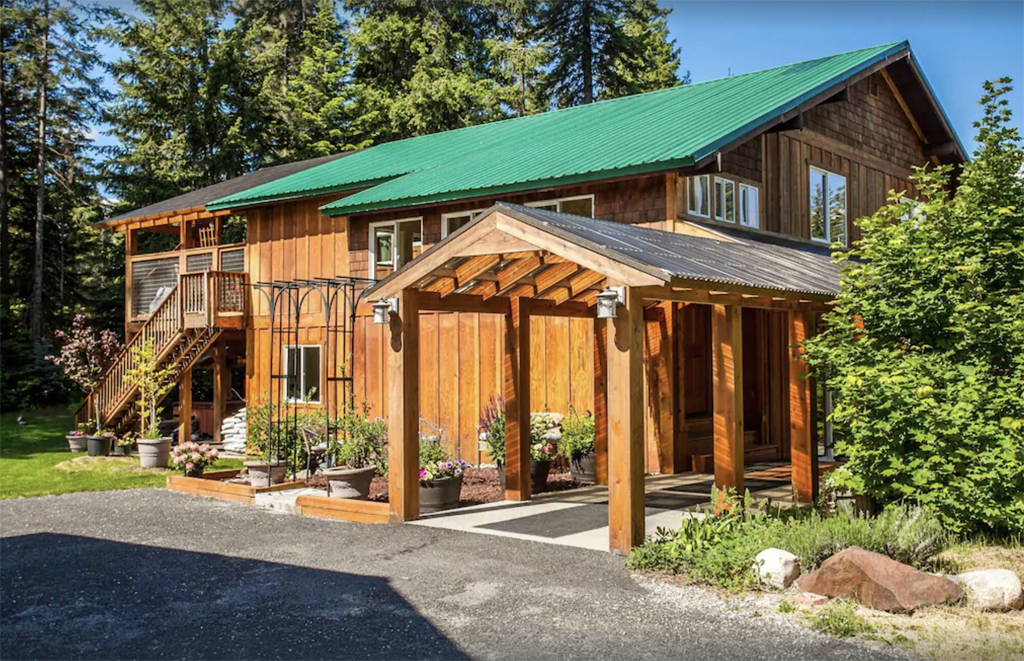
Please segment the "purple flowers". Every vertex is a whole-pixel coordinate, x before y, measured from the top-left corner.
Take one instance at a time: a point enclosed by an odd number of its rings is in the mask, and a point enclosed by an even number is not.
[[[429,462],[419,468],[419,479],[422,484],[428,484],[436,481],[440,481],[454,478],[462,475],[467,468],[471,468],[472,464],[460,459],[458,460],[449,460]]]

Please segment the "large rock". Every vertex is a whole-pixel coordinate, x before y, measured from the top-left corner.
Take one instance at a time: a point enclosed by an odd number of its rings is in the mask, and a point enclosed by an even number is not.
[[[801,571],[798,557],[791,553],[781,549],[770,548],[762,551],[756,556],[754,565],[762,582],[773,586],[779,589],[787,589],[799,576]]]
[[[827,559],[819,569],[798,580],[798,585],[802,590],[832,597],[854,598],[867,607],[892,612],[911,612],[919,607],[927,605],[959,602],[963,597],[963,591],[953,582],[943,577],[927,574],[877,553],[869,552],[857,547],[851,547],[840,552]]]
[[[991,569],[968,572],[951,577],[966,593],[967,605],[985,611],[1004,611],[1024,608],[1024,593],[1020,579],[1013,571],[1005,569]]]

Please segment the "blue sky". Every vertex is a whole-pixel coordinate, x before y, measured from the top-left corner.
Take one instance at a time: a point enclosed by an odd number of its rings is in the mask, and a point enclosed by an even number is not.
[[[690,70],[695,82],[791,63],[865,47],[906,40],[965,146],[972,151],[974,146],[972,122],[980,118],[982,109],[977,105],[983,81],[1010,75],[1016,88],[1009,97],[1015,124],[1020,128],[1024,109],[1024,2],[833,2],[821,0],[810,2],[669,2],[659,0],[661,5],[674,9],[669,18],[669,29],[681,51],[681,71]]]

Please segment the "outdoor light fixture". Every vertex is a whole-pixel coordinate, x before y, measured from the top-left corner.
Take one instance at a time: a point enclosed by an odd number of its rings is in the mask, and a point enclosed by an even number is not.
[[[597,319],[603,319],[616,318],[617,314],[617,305],[625,303],[625,287],[619,286],[610,286],[597,295]]]
[[[391,314],[397,314],[398,310],[397,302],[397,298],[385,299],[383,298],[372,304],[374,324],[383,325],[389,323]]]

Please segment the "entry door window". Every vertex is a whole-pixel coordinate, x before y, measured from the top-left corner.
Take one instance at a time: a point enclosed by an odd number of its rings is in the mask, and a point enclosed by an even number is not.
[[[370,278],[382,279],[403,266],[419,255],[422,250],[422,218],[370,223]]]

